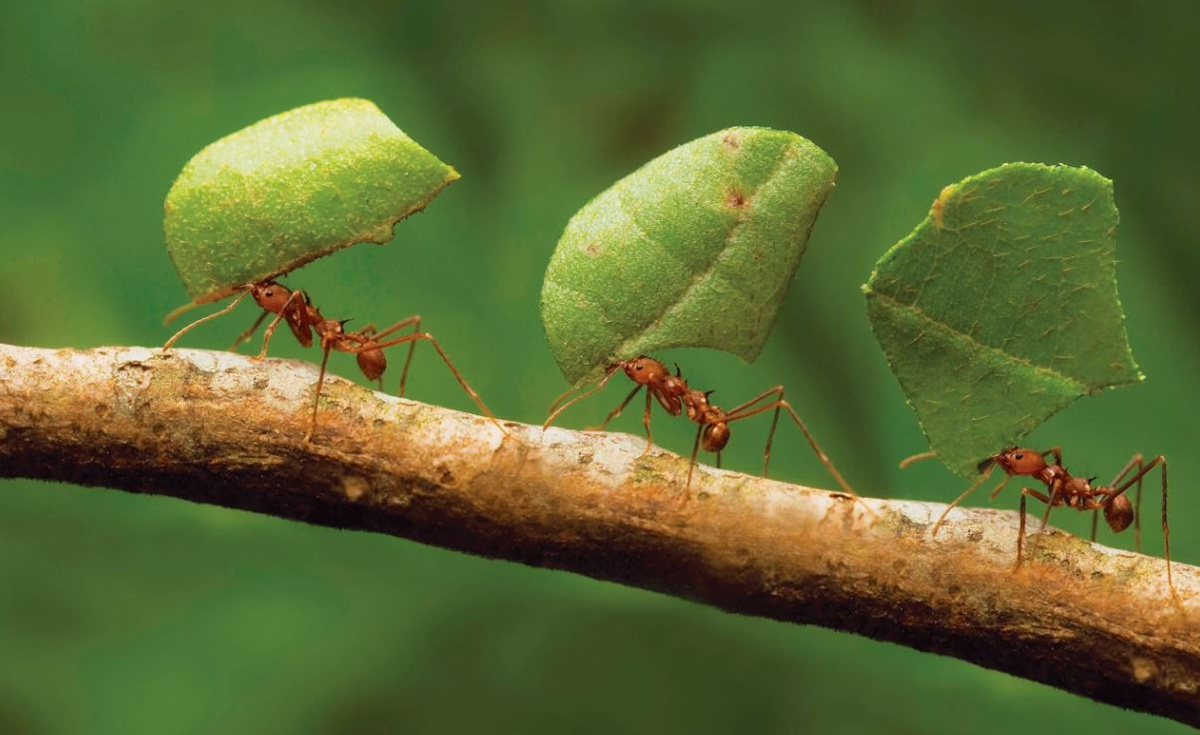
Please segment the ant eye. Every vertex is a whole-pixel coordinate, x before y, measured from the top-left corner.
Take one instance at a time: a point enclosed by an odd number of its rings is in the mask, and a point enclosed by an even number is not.
[[[639,363],[635,365],[635,370],[639,371],[643,370],[643,364]]]
[[[1020,460],[1024,458],[1022,453],[1017,453],[1013,456],[1016,460]]]
[[[267,289],[264,293],[265,297],[270,297],[273,295],[273,291],[271,289]]]

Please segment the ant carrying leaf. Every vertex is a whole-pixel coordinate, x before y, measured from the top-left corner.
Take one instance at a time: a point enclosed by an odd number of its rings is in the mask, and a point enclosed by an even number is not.
[[[1095,478],[1075,477],[1063,466],[1061,448],[1053,447],[1041,452],[1029,448],[1011,447],[988,457],[977,464],[981,477],[961,494],[946,508],[933,526],[932,535],[936,535],[950,511],[989,479],[994,468],[998,466],[1006,473],[1005,478],[991,491],[989,499],[994,499],[1014,476],[1026,476],[1032,478],[1046,487],[1049,494],[1030,488],[1021,489],[1020,518],[1015,569],[1022,565],[1025,538],[1027,498],[1031,497],[1047,505],[1034,539],[1044,532],[1052,508],[1061,506],[1083,511],[1093,510],[1091,540],[1095,542],[1099,515],[1101,510],[1110,528],[1118,533],[1135,524],[1135,548],[1141,551],[1141,497],[1144,476],[1156,467],[1161,467],[1162,501],[1162,523],[1168,586],[1173,597],[1179,599],[1172,580],[1169,545],[1167,461],[1163,455],[1158,455],[1146,463],[1142,454],[1135,454],[1110,483],[1096,485]],[[1132,504],[1125,492],[1136,484],[1136,500]],[[923,454],[906,459],[902,466],[933,455]],[[1047,457],[1053,457],[1053,463],[1047,462]]]
[[[857,499],[857,495],[830,460],[789,402],[785,400],[783,386],[777,386],[728,411],[713,404],[708,398],[712,392],[693,389],[682,377],[679,366],[673,375],[662,362],[644,355],[614,363],[607,368],[603,376],[594,386],[572,397],[578,388],[569,389],[554,402],[543,428],[548,428],[559,415],[572,405],[602,390],[613,376],[621,371],[636,384],[623,401],[609,413],[598,428],[603,431],[610,421],[616,418],[641,390],[647,390],[643,420],[647,435],[647,452],[652,444],[651,421],[652,406],[655,401],[672,416],[684,415],[698,427],[691,455],[687,484],[689,489],[699,448],[716,453],[719,468],[721,453],[732,435],[729,424],[774,410],[773,417],[765,448],[763,477],[768,475],[773,440],[781,411],[785,410],[798,427],[819,459],[845,493]]]
[[[410,345],[401,376],[399,395],[403,396],[416,342],[424,340],[431,343],[455,378],[480,409],[483,414],[499,426],[498,421],[479,396],[469,385],[432,334],[420,331],[421,317],[416,315],[408,317],[382,330],[369,325],[360,330],[347,332],[344,327],[348,320],[326,319],[303,291],[293,291],[272,279],[246,285],[241,288],[242,293],[223,309],[191,323],[172,336],[162,348],[165,353],[182,335],[201,324],[230,312],[249,294],[263,310],[257,320],[234,340],[231,350],[249,339],[269,314],[276,314],[264,333],[263,345],[255,360],[264,360],[271,339],[280,321],[285,321],[300,344],[305,347],[312,346],[315,332],[323,354],[319,376],[314,396],[311,422],[303,441],[310,441],[315,433],[318,406],[330,351],[354,354],[360,370],[367,379],[377,381],[382,389],[382,376],[387,366],[384,348],[406,343]],[[384,339],[407,327],[413,328],[410,333],[389,339]]]

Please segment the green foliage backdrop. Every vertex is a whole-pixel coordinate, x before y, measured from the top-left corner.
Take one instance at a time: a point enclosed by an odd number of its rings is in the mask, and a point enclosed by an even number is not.
[[[920,431],[869,330],[859,287],[880,255],[922,218],[941,186],[1010,159],[1085,164],[1114,180],[1121,217],[1118,276],[1132,345],[1147,381],[1079,402],[1033,433],[1035,445],[1062,444],[1072,471],[1108,477],[1136,450],[1171,458],[1173,545],[1179,561],[1200,563],[1199,426],[1188,408],[1200,392],[1200,266],[1196,120],[1200,91],[1193,36],[1200,9],[1185,1],[1118,10],[1080,0],[978,8],[947,2],[781,4],[697,2],[297,3],[16,1],[0,8],[0,60],[5,86],[0,141],[0,341],[50,346],[159,343],[169,335],[160,318],[187,298],[162,245],[162,198],[184,162],[208,142],[265,116],[322,98],[365,96],[464,176],[427,211],[401,224],[392,244],[355,246],[293,274],[325,313],[383,323],[419,312],[498,415],[536,422],[565,384],[543,340],[537,304],[545,265],[569,217],[591,197],[661,151],[731,124],[793,129],[830,153],[841,169],[773,335],[753,367],[720,352],[680,351],[667,354],[727,406],[780,382],[849,480],[867,494],[950,500],[962,484],[935,463],[900,474],[895,461],[924,448]],[[741,618],[617,586],[420,547],[393,539],[325,530],[170,500],[26,482],[0,484],[0,732],[8,733],[745,732],[1050,732],[1070,727],[1095,733],[1183,731],[1180,727],[952,661],[840,634]],[[428,350],[419,349],[411,397],[468,409],[472,405]],[[800,439],[780,433],[773,471],[788,479],[829,484]],[[248,306],[187,336],[187,345],[222,349],[254,316]],[[737,426],[729,465],[754,471],[767,426]],[[623,393],[618,388],[564,418],[569,426],[595,422]],[[655,438],[686,451],[692,432],[659,418]],[[1056,522],[1082,532],[1087,519],[1060,514]],[[314,358],[298,349],[278,339],[277,355]],[[332,370],[352,376],[353,362],[334,356]],[[1147,551],[1161,552],[1161,538],[1148,530]],[[996,502],[1015,509],[1013,491]]]

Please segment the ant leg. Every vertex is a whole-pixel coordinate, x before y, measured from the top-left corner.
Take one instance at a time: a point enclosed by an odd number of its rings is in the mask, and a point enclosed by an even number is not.
[[[308,431],[302,440],[303,442],[307,443],[311,441],[315,433],[319,401],[319,397],[321,392],[326,371],[327,363],[330,353],[330,347],[323,345],[323,354],[318,381],[315,390],[310,426]]]
[[[963,492],[950,504],[946,508],[939,517],[935,523],[930,536],[935,536],[951,510],[960,504],[967,497],[982,485],[990,478],[994,465],[990,465],[982,474],[980,478]],[[1007,475],[998,487],[1003,487],[1009,479]]]
[[[1137,553],[1141,553],[1142,528],[1141,527],[1141,507],[1143,484],[1144,476],[1138,478],[1135,500],[1135,549]],[[1142,464],[1139,460],[1139,471],[1141,468]]]
[[[491,420],[504,434],[508,434],[495,416],[465,379],[450,359],[438,341],[429,332],[420,332],[406,335],[387,341],[346,351],[352,354],[356,354],[377,349],[382,349],[395,345],[418,340],[424,340],[430,342],[459,384],[472,399],[485,417]]]
[[[1178,594],[1173,584],[1169,551],[1169,530],[1167,510],[1168,491],[1167,462],[1163,455],[1158,455],[1147,463],[1140,465],[1138,470],[1134,476],[1115,489],[1112,497],[1122,494],[1135,482],[1140,482],[1144,475],[1156,466],[1161,465],[1162,491],[1163,498],[1162,509],[1162,521],[1164,537],[1164,556],[1166,561],[1168,584],[1173,598],[1179,603]],[[1135,455],[1131,465],[1142,460],[1141,455]]]
[[[1049,515],[1056,503],[1060,501],[1062,495],[1060,488],[1057,484],[1051,488],[1051,492],[1047,501],[1047,507],[1038,530],[1034,533],[1034,540],[1038,539],[1043,533],[1047,527]]]
[[[199,325],[224,315],[233,310],[250,292],[245,290],[227,306],[220,310],[197,320],[184,327],[167,340],[161,351],[164,353],[170,349],[176,341],[186,333]]]
[[[265,319],[269,312],[263,309],[253,324],[237,337],[228,349],[228,351],[236,351],[237,347],[251,338]]]
[[[1168,497],[1167,484],[1167,462],[1163,456],[1159,455],[1155,461],[1161,460],[1162,494],[1162,521],[1164,541],[1164,556],[1166,561],[1168,585],[1172,595],[1177,605],[1181,605],[1179,596],[1173,584],[1169,548],[1169,530],[1167,510]]]
[[[635,386],[622,402],[608,413],[605,419],[596,427],[589,427],[590,430],[604,431],[609,423],[620,415],[631,401],[644,386],[639,384]]]
[[[173,310],[165,317],[164,316],[163,325],[168,325],[184,313],[200,306],[196,301],[191,301]]]
[[[920,461],[931,459],[936,457],[936,451],[929,451],[912,455],[902,460],[899,464],[899,469],[906,469],[913,464]]]
[[[293,291],[278,313],[268,326],[264,334],[263,343],[261,350],[252,360],[257,362],[265,359],[268,351],[269,343],[279,323],[284,319],[294,300],[298,298],[298,294],[304,293],[300,291]]]
[[[688,477],[685,487],[685,492],[690,489],[690,485],[696,464],[696,460],[701,439],[704,427],[704,424],[700,424],[697,429],[697,432],[690,458]]]
[[[1021,492],[1019,509],[1020,517],[1017,550],[1017,560],[1013,569],[1014,571],[1022,565],[1023,559],[1023,550],[1026,527],[1026,497],[1031,496],[1045,503],[1050,507],[1050,498],[1035,490],[1028,488],[1023,488]]]
[[[771,449],[778,422],[782,404],[776,406],[773,416],[771,425],[765,447],[764,458],[764,467],[763,478],[769,477],[769,462],[771,454]],[[779,396],[781,402],[783,397],[783,391],[781,386]],[[803,427],[802,429],[806,435],[807,433]]]
[[[994,501],[996,497],[1000,494],[1006,485],[1011,476],[1006,476],[1006,478],[999,483],[989,494],[989,502]]]
[[[649,390],[646,391],[646,403],[643,418],[643,423],[646,430],[647,438],[647,445],[641,456],[647,455],[652,447],[651,417],[653,393]]]
[[[542,428],[547,429],[559,415],[572,405],[602,390],[616,372],[616,367],[609,369],[601,380],[597,384],[567,400],[567,397],[579,390],[579,385],[573,386],[559,396],[549,408],[549,415]]]
[[[856,499],[860,498],[844,479],[833,463],[820,447],[815,438],[790,404],[783,397],[783,386],[776,386],[757,397],[735,408],[726,414],[725,419],[726,423],[744,419],[773,409],[777,412],[781,409],[785,409],[798,427],[819,459],[844,492]],[[765,466],[769,461],[770,444],[773,439],[775,423],[773,422],[772,431],[769,436],[765,456]],[[773,395],[780,397],[770,403],[753,408],[750,407]]]
[[[722,452],[719,450],[716,454],[716,466],[719,470],[722,466]]]
[[[377,341],[407,326],[413,325],[412,334],[419,333],[422,319],[420,315],[413,315],[402,320],[371,336]],[[416,344],[414,339],[410,344],[401,375],[398,397],[403,397],[405,393],[407,377],[414,356]]]
[[[1140,454],[1134,454],[1108,486],[1114,490],[1106,502],[1112,502],[1112,499],[1129,489],[1129,484],[1138,483],[1138,490],[1134,497],[1133,527],[1134,547],[1141,555],[1141,496],[1142,480],[1154,466],[1154,462],[1147,466]],[[1120,485],[1129,472],[1133,471],[1135,466],[1138,470],[1127,484]]]
[[[1055,465],[1062,467],[1062,456],[1061,447],[1055,446],[1041,452],[1039,453],[1044,457],[1047,455],[1053,455],[1055,459]]]

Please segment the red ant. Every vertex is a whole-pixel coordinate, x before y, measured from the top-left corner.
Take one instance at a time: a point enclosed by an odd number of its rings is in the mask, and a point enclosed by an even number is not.
[[[1026,497],[1033,497],[1047,506],[1035,539],[1045,530],[1051,510],[1057,506],[1065,506],[1082,511],[1093,510],[1091,539],[1095,542],[1099,514],[1102,510],[1110,529],[1119,533],[1135,522],[1135,546],[1141,552],[1141,518],[1140,511],[1143,477],[1155,467],[1161,466],[1162,492],[1162,521],[1168,584],[1173,597],[1178,598],[1171,575],[1167,513],[1168,486],[1166,458],[1161,454],[1144,463],[1142,454],[1135,454],[1113,480],[1108,485],[1093,485],[1095,478],[1083,478],[1072,476],[1062,463],[1061,449],[1057,446],[1041,452],[1028,448],[1010,447],[979,462],[978,469],[983,475],[947,507],[933,527],[932,534],[936,534],[949,512],[989,478],[994,467],[999,466],[1007,475],[991,493],[989,499],[994,499],[1013,476],[1030,476],[1047,487],[1049,495],[1030,488],[1022,488],[1020,503],[1020,520],[1015,570],[1022,564],[1026,521]],[[1131,503],[1124,493],[1136,483],[1137,487],[1135,503]],[[1053,465],[1045,461],[1048,454],[1054,457]]]
[[[786,410],[804,435],[815,453],[845,493],[857,499],[857,495],[846,482],[789,403],[783,398],[784,390],[782,386],[775,387],[727,412],[709,402],[710,391],[693,390],[682,377],[679,365],[673,376],[662,362],[646,356],[639,356],[608,365],[603,377],[595,386],[567,400],[577,388],[573,387],[561,395],[550,407],[551,412],[542,429],[549,427],[558,416],[573,404],[602,390],[610,379],[621,369],[636,385],[623,401],[609,413],[598,429],[603,431],[610,421],[617,418],[642,388],[647,390],[643,420],[647,435],[646,453],[652,447],[651,410],[654,399],[672,416],[684,414],[698,425],[689,468],[687,488],[691,481],[699,447],[716,454],[719,468],[721,454],[731,436],[729,424],[774,409],[774,415],[765,449],[764,478],[768,473],[773,439],[781,410]]]
[[[205,322],[230,312],[249,294],[263,310],[257,320],[234,341],[231,350],[249,339],[270,313],[276,315],[266,329],[261,350],[253,359],[257,361],[265,358],[272,335],[281,320],[285,320],[299,343],[306,348],[313,344],[313,331],[317,335],[323,354],[313,405],[310,427],[303,440],[310,441],[315,431],[318,405],[330,351],[336,351],[355,354],[357,363],[364,376],[379,383],[382,390],[382,376],[387,366],[384,348],[407,342],[410,346],[401,376],[399,395],[403,396],[416,342],[422,339],[431,343],[456,379],[487,418],[499,425],[496,418],[466,381],[435,338],[427,332],[420,332],[421,316],[410,316],[380,331],[372,324],[356,331],[347,332],[344,328],[348,320],[336,320],[324,318],[303,290],[292,291],[272,279],[240,286],[241,294],[227,306],[186,326],[170,338],[163,347],[164,353],[185,333]],[[414,331],[399,337],[382,341],[386,337],[408,326]],[[177,312],[167,317],[168,322],[176,316]]]

